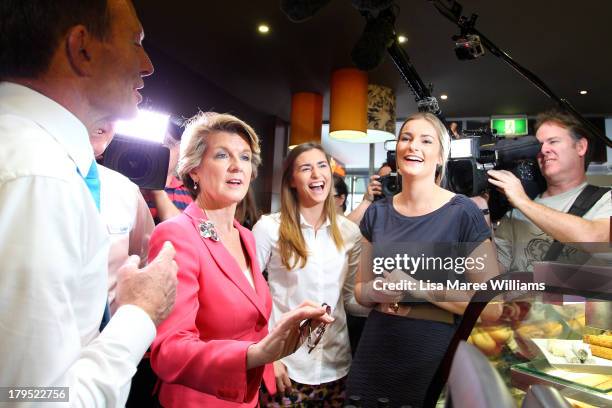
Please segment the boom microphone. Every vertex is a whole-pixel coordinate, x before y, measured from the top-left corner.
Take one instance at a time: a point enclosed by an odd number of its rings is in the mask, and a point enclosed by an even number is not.
[[[392,6],[395,0],[352,0],[352,3],[355,8],[360,11],[366,11],[371,13],[376,14]]]
[[[357,68],[366,71],[371,70],[379,66],[383,61],[388,48],[392,45],[395,37],[394,25],[395,21],[395,14],[392,6],[380,12],[376,18],[369,14],[366,15],[367,19],[366,26],[360,38],[352,50],[351,55],[353,61]]]
[[[295,22],[303,22],[310,18],[331,1],[332,0],[281,0],[280,5],[281,11],[286,14],[290,21]]]

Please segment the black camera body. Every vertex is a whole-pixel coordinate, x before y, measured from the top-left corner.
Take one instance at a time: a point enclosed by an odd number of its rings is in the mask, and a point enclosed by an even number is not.
[[[378,200],[386,197],[390,197],[400,192],[402,188],[402,184],[401,177],[397,171],[396,152],[395,150],[388,149],[386,155],[387,153],[387,163],[391,169],[391,173],[385,176],[381,176],[378,181],[382,184],[382,195],[374,195],[374,200]],[[387,149],[386,143],[385,148]]]
[[[470,34],[463,36],[454,36],[453,39],[455,42],[455,54],[459,60],[472,60],[484,55],[484,49],[481,43],[479,36],[474,34]]]
[[[120,173],[127,177],[142,189],[163,190],[165,185],[168,171],[169,159],[169,149],[160,143],[140,139],[121,135],[116,135],[103,154],[103,165]]]
[[[462,139],[451,141],[451,157],[448,162],[445,185],[451,191],[471,197],[480,195],[486,191],[489,191],[489,207],[492,221],[498,221],[511,207],[507,198],[488,182],[487,170],[509,170],[520,180],[527,195],[532,199],[546,189],[546,183],[540,172],[536,157],[542,146],[534,136],[526,136],[515,138],[499,139],[487,131],[465,131],[472,136]],[[490,139],[494,143],[480,145],[482,139]]]

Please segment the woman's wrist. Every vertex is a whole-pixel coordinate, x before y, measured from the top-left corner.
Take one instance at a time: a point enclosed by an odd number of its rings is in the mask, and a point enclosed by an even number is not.
[[[263,358],[260,348],[258,345],[260,343],[252,343],[247,349],[247,354],[246,361],[247,369],[255,368],[266,364]]]

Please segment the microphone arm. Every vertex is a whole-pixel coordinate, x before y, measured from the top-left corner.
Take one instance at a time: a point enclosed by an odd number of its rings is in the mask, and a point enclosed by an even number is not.
[[[417,103],[418,111],[423,112],[429,112],[436,115],[443,121],[442,113],[436,98],[432,96],[430,89],[425,84],[420,77],[410,60],[405,50],[399,44],[395,35],[392,43],[387,49],[388,53],[405,82],[407,83],[414,94]]]
[[[570,103],[567,99],[558,97],[541,79],[513,59],[473,26],[474,19],[469,20],[461,16],[463,7],[455,0],[446,1],[446,3],[453,2],[449,5],[444,4],[444,0],[429,0],[442,15],[458,26],[461,30],[462,34],[474,34],[479,36],[482,44],[485,47],[494,55],[500,58],[525,78],[533,84],[548,97],[554,101],[562,109],[572,114],[585,128],[594,137],[604,142],[608,147],[612,147],[612,140],[606,136],[595,126],[578,112]]]

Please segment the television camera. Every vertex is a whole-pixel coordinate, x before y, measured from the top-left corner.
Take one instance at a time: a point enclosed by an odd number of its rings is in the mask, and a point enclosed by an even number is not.
[[[487,170],[509,170],[519,179],[527,195],[532,199],[546,189],[546,183],[540,172],[536,157],[542,146],[534,136],[526,136],[514,138],[499,138],[488,130],[464,131],[465,138],[451,141],[450,156],[443,185],[451,191],[471,197],[488,192],[489,196],[488,202],[492,220],[497,222],[511,207],[506,197],[488,182]]]
[[[490,131],[479,129],[463,131],[464,138],[451,141],[450,157],[447,163],[446,175],[442,181],[443,186],[451,191],[471,197],[488,192],[491,217],[493,221],[499,220],[511,207],[506,197],[488,182],[487,170],[500,169],[511,171],[520,180],[528,196],[532,199],[546,189],[546,183],[540,172],[536,158],[542,146],[534,136],[526,136],[514,138],[501,138]],[[382,185],[382,193],[376,199],[394,195],[400,192],[402,188],[401,175],[397,172],[396,150],[396,141],[388,141],[383,145],[387,151],[387,162],[391,169],[391,173],[378,179]]]

